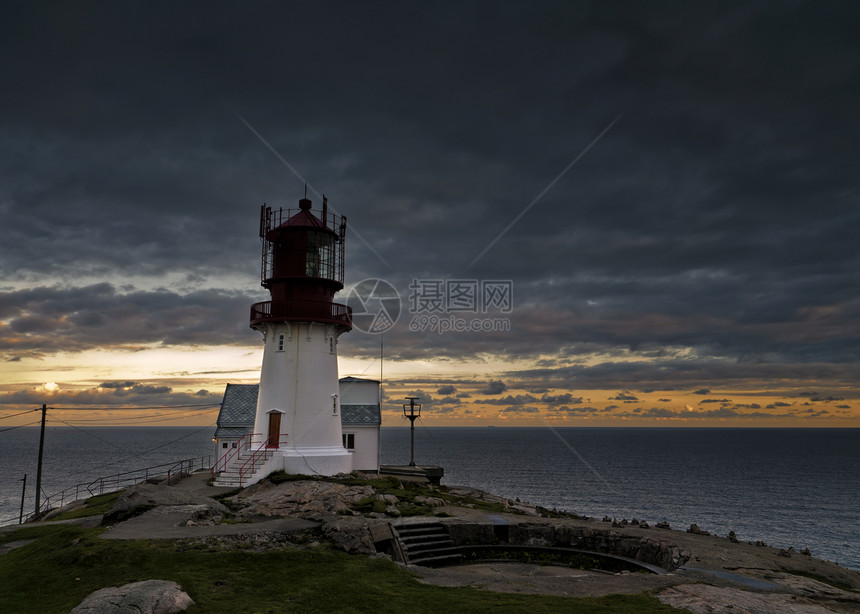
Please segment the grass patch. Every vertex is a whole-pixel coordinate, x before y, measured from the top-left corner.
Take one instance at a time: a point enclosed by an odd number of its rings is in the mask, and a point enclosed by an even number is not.
[[[21,614],[58,614],[70,611],[92,590],[151,578],[177,581],[196,603],[187,614],[222,613],[265,614],[271,612],[406,612],[437,614],[441,611],[548,613],[562,611],[589,613],[680,612],[647,595],[615,595],[597,598],[582,598],[492,593],[470,588],[435,587],[422,584],[409,572],[386,560],[350,555],[325,548],[272,550],[260,553],[236,550],[196,549],[168,540],[146,541],[119,541],[99,539],[99,530],[63,525],[26,528],[0,535],[4,541],[38,538],[35,542],[0,556],[0,611]]]
[[[452,505],[500,513],[519,513],[515,510],[511,509],[507,509],[503,503],[495,502],[490,502],[467,496],[461,496],[455,495],[445,492],[439,492],[438,496],[448,503]]]
[[[66,520],[97,515],[102,515],[107,513],[115,504],[123,491],[116,492],[92,497],[86,500],[83,508],[81,508],[62,513],[51,519],[53,520]]]

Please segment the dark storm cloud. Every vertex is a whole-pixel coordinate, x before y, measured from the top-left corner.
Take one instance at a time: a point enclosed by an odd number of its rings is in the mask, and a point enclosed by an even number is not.
[[[456,387],[452,385],[445,385],[436,390],[437,394],[444,395],[442,396],[452,395],[456,393]]]
[[[635,396],[626,391],[618,393],[615,397],[610,397],[610,400],[615,400],[627,402],[633,401],[634,402],[640,400]]]
[[[235,291],[198,291],[183,295],[165,290],[122,293],[110,284],[103,283],[78,288],[42,287],[26,290],[0,292],[0,353],[38,355],[61,351],[78,351],[101,347],[120,347],[131,349],[137,344],[159,343],[165,345],[252,344],[258,335],[245,327],[250,297]]]
[[[30,390],[16,390],[0,393],[0,405],[14,407],[39,406],[47,401],[51,408],[61,408],[65,405],[99,407],[129,406],[144,407],[156,407],[186,405],[203,406],[217,406],[220,402],[223,393],[212,393],[202,390],[195,393],[177,392],[168,386],[156,386],[144,383],[132,382],[104,382],[99,387],[79,390],[62,390],[47,392],[42,388]]]
[[[508,395],[508,396],[495,399],[485,399],[472,401],[477,404],[504,405],[517,405],[522,406],[537,401],[538,399],[531,395]],[[491,394],[481,390],[482,394]]]
[[[543,402],[551,405],[574,404],[581,404],[583,401],[583,397],[575,397],[570,393],[561,393],[563,394],[553,395],[545,394],[539,399]]]
[[[480,394],[489,395],[495,395],[500,394],[507,389],[507,385],[503,381],[499,380],[493,380],[488,382],[486,386],[476,391]]]
[[[532,406],[522,406],[518,405],[516,406],[512,406],[506,407],[498,411],[499,414],[534,414],[539,413],[539,408]]]
[[[789,418],[801,418],[790,414],[740,411],[733,407],[724,406],[717,409],[689,411],[666,408],[637,408],[631,411],[622,413],[617,415],[633,418],[665,418],[706,419],[771,420]],[[826,412],[817,412],[802,417],[804,418],[823,416]]]
[[[838,364],[818,363],[798,364],[770,363],[743,364],[703,358],[696,360],[669,360],[653,364],[623,361],[586,366],[576,365],[554,369],[530,369],[504,372],[504,376],[512,381],[524,381],[530,384],[541,383],[553,388],[569,388],[573,386],[586,389],[609,388],[632,384],[646,388],[655,387],[666,380],[680,384],[693,384],[708,381],[725,386],[738,386],[772,380],[784,379],[800,382],[815,380],[838,382],[853,382],[860,376],[860,366],[853,364]]]
[[[19,5],[8,10],[0,27],[4,92],[0,105],[0,278],[9,284],[84,286],[99,278],[140,293],[140,276],[186,279],[187,288],[221,287],[209,297],[148,291],[158,317],[107,290],[107,308],[21,308],[27,298],[8,289],[0,336],[13,356],[125,343],[248,343],[245,312],[258,286],[257,210],[261,203],[293,207],[304,186],[243,123],[242,118],[349,218],[347,282],[378,276],[392,281],[406,301],[411,278],[509,279],[514,283],[514,309],[509,316],[510,331],[445,335],[410,332],[408,313],[386,338],[387,356],[404,359],[495,355],[543,358],[552,378],[573,371],[591,381],[668,384],[676,378],[692,387],[745,372],[784,378],[804,363],[834,378],[856,370],[860,315],[855,279],[860,261],[856,178],[860,68],[854,30],[860,8],[853,3],[734,4],[681,2],[668,8],[609,3],[384,4],[326,2],[296,5]],[[620,121],[473,266],[468,265],[619,114]],[[565,360],[594,353],[621,358],[631,353],[660,365],[573,367]],[[379,340],[355,331],[344,339],[343,353],[372,355]]]
[[[552,412],[556,412],[560,414],[574,415],[581,414],[585,414],[594,413],[598,411],[596,408],[588,406],[579,406],[571,407],[564,405],[559,407],[553,407],[549,410]]]

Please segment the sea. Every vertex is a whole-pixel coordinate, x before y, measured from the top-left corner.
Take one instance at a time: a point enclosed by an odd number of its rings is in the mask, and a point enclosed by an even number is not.
[[[472,486],[499,495],[586,516],[670,523],[673,528],[686,530],[693,522],[701,529],[723,537],[733,530],[741,541],[761,540],[775,547],[809,548],[814,556],[860,571],[860,429],[683,428],[425,427],[420,422],[415,426],[415,463],[440,465],[445,469],[443,484]],[[195,459],[199,465],[213,462],[212,427],[172,427],[90,428],[48,427],[45,438],[42,489],[46,495],[105,476],[184,459]],[[0,524],[17,523],[22,499],[22,477],[28,475],[23,493],[25,514],[33,510],[39,439],[37,427],[0,432]],[[409,426],[381,428],[381,460],[383,464],[408,464],[411,458]]]

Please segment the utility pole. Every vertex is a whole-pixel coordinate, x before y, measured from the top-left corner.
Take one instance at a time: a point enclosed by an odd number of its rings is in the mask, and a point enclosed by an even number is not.
[[[46,416],[47,404],[43,404],[41,409],[42,413],[39,451],[36,484],[35,507],[35,514],[38,515],[40,508],[41,483],[45,432]]]
[[[25,500],[26,487],[27,477],[26,473],[21,481],[23,482],[21,500],[19,516],[19,524],[23,524],[23,515]]]

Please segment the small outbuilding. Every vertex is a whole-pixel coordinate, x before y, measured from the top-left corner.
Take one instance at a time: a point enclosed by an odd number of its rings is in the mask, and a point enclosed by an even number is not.
[[[379,471],[381,417],[379,391],[379,381],[352,377],[346,377],[339,380],[339,387],[342,439],[344,448],[352,454],[352,468],[357,471]],[[241,438],[253,432],[260,384],[227,384],[216,424],[216,429],[213,440],[215,444],[215,457],[220,458],[238,445]]]

